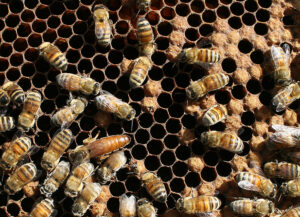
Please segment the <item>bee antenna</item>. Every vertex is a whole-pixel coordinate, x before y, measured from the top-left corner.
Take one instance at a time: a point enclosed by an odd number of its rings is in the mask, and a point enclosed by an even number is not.
[[[140,12],[140,8],[136,14],[136,16],[135,18],[136,20]]]
[[[168,195],[173,199],[173,200],[176,204],[176,200],[175,197],[171,194]]]
[[[130,123],[131,125],[131,133],[133,130],[133,121],[132,119]]]
[[[60,204],[68,197],[64,197],[64,198],[56,203]]]

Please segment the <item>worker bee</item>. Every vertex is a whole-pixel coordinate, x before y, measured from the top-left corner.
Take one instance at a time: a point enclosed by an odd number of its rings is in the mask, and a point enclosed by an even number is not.
[[[296,178],[298,179],[291,180],[287,182],[282,183],[282,184],[279,189],[279,192],[283,194],[285,196],[295,197],[299,197],[300,195],[300,178]]]
[[[82,97],[78,97],[78,98],[70,100],[68,103],[68,106],[66,106],[60,110],[55,113],[51,118],[52,123],[56,126],[60,126],[63,125],[64,127],[70,125],[85,109],[88,103],[87,99],[86,99]]]
[[[273,150],[287,148],[296,147],[300,146],[300,129],[295,127],[280,125],[276,124],[271,126],[274,131],[275,129],[275,131],[268,139],[266,144],[267,144],[268,149]]]
[[[299,206],[297,207],[291,208],[289,209],[280,216],[281,217],[299,217],[300,215],[300,208]]]
[[[84,162],[73,169],[70,176],[67,180],[64,192],[66,196],[73,198],[73,197],[77,197],[78,193],[81,192],[82,189],[84,185],[83,183],[87,178],[91,176],[94,171],[94,165],[88,162]]]
[[[149,8],[151,4],[151,0],[137,0],[137,3],[139,10],[145,10],[149,9]]]
[[[257,192],[264,197],[275,198],[276,194],[276,185],[272,183],[273,182],[269,179],[260,175],[247,172],[240,172],[235,176],[235,180],[240,188],[251,191],[253,191]]]
[[[137,211],[138,217],[155,217],[156,215],[156,210],[152,204],[153,203],[149,202],[146,198],[142,198],[137,201]]]
[[[281,90],[274,96],[272,100],[272,104],[276,111],[276,112],[280,112],[286,109],[286,107],[287,107],[296,100],[300,98],[300,82],[296,82],[298,83],[293,83],[286,87],[285,87]]]
[[[41,102],[41,95],[39,92],[35,91],[30,91],[27,93],[27,97],[25,100],[21,114],[19,115],[18,122],[18,129],[28,132],[30,128],[32,128],[35,122],[36,114],[40,106]]]
[[[67,89],[68,91],[72,91],[79,92],[85,95],[95,95],[99,94],[100,90],[100,86],[99,83],[94,80],[94,79],[69,73],[61,73],[56,76],[56,79],[59,85],[63,88]]]
[[[83,141],[84,145],[83,146],[79,146],[77,147],[69,153],[69,158],[71,162],[80,162],[87,161],[91,158],[93,158],[110,153],[123,147],[130,143],[131,139],[128,135],[115,135],[107,137],[101,138],[97,140],[98,134],[93,138],[88,138]]]
[[[54,170],[54,171],[49,174],[45,180],[43,185],[40,189],[40,192],[47,197],[50,197],[59,187],[65,180],[69,174],[70,170],[70,163],[65,161],[62,161],[58,163],[58,164]]]
[[[300,166],[299,166],[295,164],[284,162],[269,162],[264,165],[264,171],[267,176],[273,178],[292,179],[298,178],[300,175]]]
[[[53,199],[47,198],[46,198],[36,205],[31,212],[28,217],[49,217],[54,216],[53,213],[55,213],[54,210],[54,203]]]
[[[19,191],[27,184],[30,182],[36,177],[37,173],[37,169],[34,163],[28,163],[26,164],[25,164],[15,170],[12,175],[9,176],[4,187],[5,192],[11,195],[12,194],[14,194]]]
[[[27,154],[30,149],[32,144],[30,138],[26,137],[20,137],[11,142],[10,143],[8,148],[3,152],[0,162],[0,167],[4,170],[10,170],[15,167],[22,157],[23,157]]]
[[[218,74],[214,74],[208,75],[204,77],[203,78],[191,83],[186,89],[186,91],[188,98],[195,100],[196,100],[205,95],[209,92],[222,88],[228,84],[229,82],[229,78],[226,74],[220,73],[216,73]]]
[[[290,52],[289,45],[285,44],[284,45],[284,50],[280,47],[275,46],[271,46],[270,52],[271,54],[271,61],[274,71],[274,77],[275,83],[281,86],[286,86],[290,84],[292,80],[291,78],[290,61]]]
[[[139,48],[141,55],[151,56],[153,53],[155,49],[154,38],[154,36],[151,25],[150,24],[146,18],[142,17],[140,17],[137,22],[137,38],[139,42]]]
[[[118,151],[109,156],[108,159],[106,159],[105,163],[99,168],[97,172],[100,183],[104,183],[103,184],[111,180],[111,178],[115,176],[116,172],[126,164],[127,159],[123,151]]]
[[[176,208],[179,212],[183,212],[187,214],[203,214],[210,213],[219,209],[221,205],[221,202],[219,198],[212,196],[199,196],[197,197],[187,197],[179,198],[176,203]]]
[[[241,153],[243,151],[244,147],[243,141],[237,136],[233,134],[229,133],[222,132],[216,131],[210,131],[208,132],[203,132],[201,135],[201,141],[202,143],[207,145],[210,147],[215,148],[219,148],[227,150],[231,152],[237,153]]]
[[[151,172],[147,172],[141,175],[141,179],[143,182],[148,193],[152,196],[154,200],[158,202],[163,203],[166,201],[167,197],[167,192],[164,184],[161,179]]]
[[[72,134],[71,130],[67,129],[65,129],[61,131],[56,135],[54,137],[50,143],[48,148],[47,149],[44,153],[41,162],[41,166],[48,172],[52,171],[55,168],[64,152],[68,148],[71,143],[72,139]]]
[[[229,205],[232,211],[239,215],[248,216],[265,216],[273,213],[275,209],[274,204],[272,201],[264,199],[258,199],[250,200],[252,199],[242,198],[244,199],[237,200],[230,203],[230,205]]]
[[[145,56],[141,56],[143,57],[139,57],[135,62],[135,64],[133,67],[131,74],[130,73],[129,83],[132,88],[135,88],[142,85],[146,78],[149,70],[150,70],[152,66],[151,62],[149,58]]]
[[[8,95],[10,99],[15,105],[19,106],[23,104],[25,99],[25,94],[23,90],[18,84],[12,82],[8,82],[4,84],[2,88],[5,90]]]
[[[211,126],[225,119],[227,116],[228,115],[226,107],[224,105],[218,104],[213,106],[208,110],[206,112],[203,116],[202,121],[203,125],[206,126]]]
[[[66,71],[68,66],[68,64],[67,60],[65,56],[59,49],[59,48],[52,44],[48,42],[43,42],[39,47],[39,51],[41,56],[46,60],[53,66],[57,69],[59,70]]]
[[[126,194],[124,194],[120,197],[119,202],[119,212],[121,217],[135,217],[136,215],[136,198],[132,195],[129,197],[128,198]]]
[[[0,90],[0,106],[1,106],[3,107],[8,105],[10,101],[10,98],[8,93],[2,88]]]
[[[83,216],[89,208],[92,203],[93,203],[100,194],[101,192],[101,188],[100,184],[96,183],[87,183],[77,199],[75,201],[72,207],[72,212],[74,216]]]
[[[136,112],[128,103],[124,102],[118,98],[109,93],[110,92],[103,91],[103,93],[95,98],[95,101],[97,108],[103,111],[111,113],[114,113],[118,118],[127,120],[128,121],[132,120],[135,117],[136,113]]]
[[[8,131],[14,128],[15,126],[15,121],[13,117],[7,116],[0,116],[0,132],[3,132]]]
[[[107,9],[104,5],[100,4],[99,4],[94,7],[93,14],[95,25],[95,34],[99,44],[100,45],[105,47],[109,45],[111,41],[112,30],[111,26],[111,22],[109,19],[109,14]]]

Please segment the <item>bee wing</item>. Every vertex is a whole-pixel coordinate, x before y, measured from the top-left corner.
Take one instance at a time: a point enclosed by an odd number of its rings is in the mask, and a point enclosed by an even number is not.
[[[282,125],[278,124],[275,124],[271,126],[272,129],[279,132],[287,132],[295,134],[300,135],[300,129],[296,127]]]
[[[104,35],[105,31],[103,30],[105,30],[104,25],[105,27],[105,23],[99,22],[95,22],[95,34],[97,39],[102,39]]]
[[[291,146],[290,147],[296,146],[299,141],[299,135],[297,136],[290,132],[278,132],[274,133],[268,138],[275,143],[284,144],[288,145],[287,146],[287,147]]]
[[[259,193],[260,189],[260,188],[254,185],[250,182],[246,180],[243,180],[237,183],[239,187],[245,190],[254,191],[258,191]]]
[[[282,48],[278,47],[272,46],[270,50],[271,55],[273,62],[272,60],[272,64],[273,63],[275,68],[280,67],[282,62],[283,61],[284,62],[288,63],[289,61],[289,57],[285,52],[283,56],[282,55],[281,51],[280,49]],[[276,62],[273,60],[277,60]],[[282,60],[282,61],[279,61],[278,60]]]
[[[195,63],[200,66],[206,70],[210,70],[209,69],[213,64],[212,63],[200,62]]]

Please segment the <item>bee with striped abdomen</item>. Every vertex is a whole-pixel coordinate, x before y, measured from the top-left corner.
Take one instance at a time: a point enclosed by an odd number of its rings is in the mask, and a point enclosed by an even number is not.
[[[210,131],[208,132],[203,132],[201,135],[201,142],[206,145],[213,148],[219,148],[227,150],[231,152],[237,153],[241,153],[243,151],[244,147],[243,141],[237,136],[233,134],[229,133],[222,132],[216,131]]]
[[[239,215],[248,216],[265,216],[274,213],[275,207],[274,208],[274,204],[272,201],[264,199],[255,199],[253,200],[251,199],[244,198],[242,199],[231,202],[229,206],[233,212]]]
[[[151,25],[147,19],[143,17],[140,17],[137,22],[137,37],[139,44],[140,48],[139,48],[141,56],[142,55],[151,56],[153,53],[155,49],[154,36]]]
[[[223,120],[227,117],[228,114],[227,109],[224,105],[218,104],[213,106],[207,110],[203,116],[202,120],[202,124],[205,126],[210,126],[214,125],[219,122]]]
[[[274,185],[271,180],[265,177],[261,176],[260,175],[247,172],[240,172],[235,176],[235,180],[239,187],[245,190],[252,191],[254,191],[258,193],[262,196],[264,197],[275,198],[277,192],[275,183]]]
[[[92,203],[93,203],[100,194],[101,192],[101,188],[100,184],[96,183],[87,183],[77,199],[75,201],[72,207],[72,212],[74,216],[83,216],[89,208]]]
[[[73,197],[77,197],[78,193],[80,193],[82,190],[84,185],[83,183],[87,178],[91,176],[94,171],[94,167],[92,163],[86,162],[84,162],[73,169],[69,178],[68,178],[66,183],[64,192],[66,196],[73,198]]]
[[[37,169],[34,163],[28,163],[21,166],[14,171],[12,175],[9,176],[4,187],[4,191],[10,195],[14,194],[19,191],[27,184],[33,180],[36,177],[37,173]]]
[[[107,9],[104,5],[100,4],[96,4],[93,11],[93,16],[95,24],[95,33],[96,37],[98,40],[98,44],[105,47],[109,45],[111,42],[111,37],[112,33],[111,22],[109,19],[109,14]]]
[[[198,80],[193,82],[186,88],[186,92],[189,99],[196,100],[210,92],[216,90],[220,89],[227,85],[229,82],[229,78],[226,74],[220,73],[216,73],[218,74],[214,74],[208,75]]]
[[[20,137],[11,142],[10,143],[9,147],[3,152],[0,162],[0,167],[4,170],[10,170],[15,167],[22,157],[26,155],[30,149],[32,144],[31,143],[31,139],[27,137]]]
[[[42,98],[40,93],[36,91],[29,91],[25,100],[21,114],[19,115],[18,122],[18,129],[27,132],[32,128],[35,122],[37,112],[40,107],[41,102]]]
[[[10,98],[8,92],[7,94],[7,90],[6,92],[3,88],[4,87],[0,88],[0,106],[3,107],[8,105],[10,101]]]
[[[300,208],[299,206],[297,207],[291,208],[289,209],[280,216],[281,217],[300,217]]]
[[[71,144],[72,138],[72,134],[71,130],[67,129],[64,129],[54,136],[47,149],[44,153],[41,162],[41,167],[47,171],[48,172],[52,171],[57,165],[61,157],[65,151],[69,146]]]
[[[166,201],[167,197],[167,192],[164,184],[161,179],[151,172],[147,172],[141,175],[141,180],[142,180],[145,187],[149,194],[150,195],[152,196],[154,200],[158,202],[163,203]]]
[[[291,180],[287,182],[282,183],[282,184],[279,189],[279,192],[283,194],[284,196],[295,197],[299,197],[300,195],[300,178],[296,178],[298,179]]]
[[[39,47],[39,51],[41,56],[46,60],[53,66],[57,69],[59,70],[66,71],[68,66],[68,64],[67,60],[65,56],[59,49],[59,48],[52,44],[48,42],[43,42]]]
[[[300,166],[299,166],[296,164],[289,163],[285,162],[269,162],[264,165],[264,171],[267,176],[271,178],[294,179],[297,178],[300,176]]]
[[[140,10],[148,10],[151,4],[151,0],[137,0],[137,2],[136,2],[139,9]]]
[[[0,132],[3,132],[12,130],[15,126],[15,121],[13,117],[7,116],[0,116]]]
[[[128,198],[126,194],[124,194],[120,197],[119,202],[119,212],[121,217],[135,217],[136,215],[136,198],[132,195],[129,197]]]
[[[28,217],[50,217],[55,215],[53,215],[54,211],[54,203],[53,199],[50,198],[46,198],[36,205],[30,213]]]
[[[59,162],[54,170],[49,174],[48,175],[44,182],[42,187],[40,189],[41,194],[45,195],[46,197],[50,197],[63,183],[66,179],[69,174],[70,170],[70,163],[65,161],[60,161],[62,162]]]
[[[146,198],[142,198],[137,201],[137,213],[138,217],[154,217],[158,216],[156,214],[156,210],[152,204],[153,203],[149,202]]]
[[[151,60],[147,57],[145,56],[141,56],[143,57],[140,57],[136,60],[129,78],[129,83],[132,88],[135,88],[142,85],[142,84],[145,80],[148,74],[148,73],[152,66]]]
[[[8,82],[4,84],[2,88],[6,91],[10,98],[10,99],[15,105],[20,106],[24,103],[25,99],[25,94],[23,90],[18,84],[12,82]]]

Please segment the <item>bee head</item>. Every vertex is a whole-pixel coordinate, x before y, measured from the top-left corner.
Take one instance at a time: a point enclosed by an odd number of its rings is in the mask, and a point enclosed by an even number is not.
[[[106,167],[101,167],[103,168],[98,169],[97,173],[99,181],[102,184],[104,184],[110,180],[112,176],[112,172]]]
[[[80,205],[81,204],[79,204],[75,202],[72,207],[72,213],[76,216],[83,216],[84,214],[82,209]]]
[[[150,202],[145,198],[141,198],[143,199],[139,199],[137,202],[137,205],[139,206],[143,206],[141,205],[146,204]]]
[[[193,90],[193,89],[189,87],[186,89],[186,93],[189,99],[195,100],[197,98],[196,94]]]
[[[39,51],[42,52],[48,47],[51,45],[49,42],[43,42],[39,47]]]
[[[283,194],[286,194],[287,190],[288,192],[288,187],[287,183],[282,183],[282,184],[279,189],[279,192]]]
[[[183,205],[184,199],[183,198],[179,198],[176,203],[176,208],[179,212],[183,212],[184,210],[184,206],[183,208],[184,203]]]
[[[65,192],[65,195],[72,198],[77,197],[78,194],[79,193],[73,190],[69,189],[66,188],[64,194]]]
[[[19,96],[15,101],[15,104],[18,106],[20,106],[24,103],[25,99],[25,95],[23,95]]]

